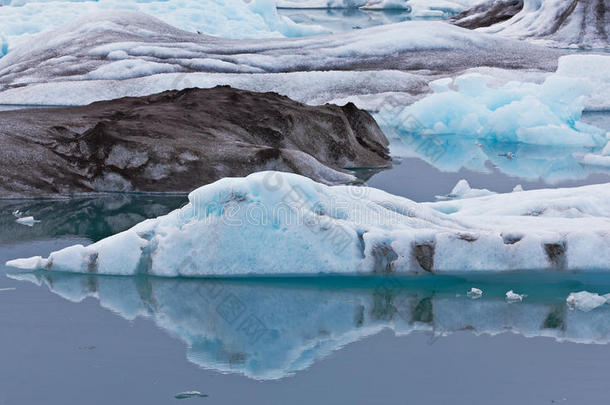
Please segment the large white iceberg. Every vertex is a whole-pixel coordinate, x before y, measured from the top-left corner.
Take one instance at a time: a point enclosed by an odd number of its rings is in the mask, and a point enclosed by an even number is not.
[[[318,26],[299,24],[277,13],[274,0],[253,0],[249,2],[242,0],[209,0],[205,1],[191,0],[89,0],[57,1],[11,1],[3,7],[0,13],[0,46],[9,51],[30,39],[37,33],[47,33],[86,14],[97,11],[120,10],[131,10],[143,12],[181,29],[195,33],[197,32],[230,38],[260,38],[309,35],[318,34],[327,31]]]
[[[484,270],[548,269],[563,270],[610,270],[610,184],[565,189],[528,191],[457,200],[421,204],[371,188],[350,186],[329,187],[297,175],[274,172],[259,172],[244,178],[226,178],[193,191],[186,206],[165,216],[145,221],[128,230],[88,246],[76,245],[53,253],[47,258],[36,257],[10,261],[6,265],[29,270],[42,269],[83,273],[129,275],[144,273],[162,276],[194,276],[262,274],[371,273],[436,273]]]
[[[221,84],[237,84],[244,89],[265,88],[290,94],[311,93],[312,83],[318,89],[316,98],[323,102],[356,94],[372,94],[391,91],[411,91],[407,71],[420,82],[431,80],[430,71],[448,73],[471,67],[471,60],[477,60],[486,65],[503,67],[516,66],[547,70],[555,69],[559,52],[474,32],[442,22],[416,21],[381,26],[333,35],[302,38],[256,40],[237,40],[213,37],[180,30],[142,13],[113,11],[88,15],[74,23],[40,36],[0,59],[0,104],[72,104],[139,94],[154,88],[154,92],[170,89]],[[366,88],[360,87],[361,77],[367,77]],[[421,86],[416,86],[415,93],[422,92]]]

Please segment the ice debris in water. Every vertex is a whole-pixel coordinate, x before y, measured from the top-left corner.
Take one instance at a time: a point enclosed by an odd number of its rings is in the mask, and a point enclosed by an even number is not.
[[[482,290],[473,287],[467,292],[467,296],[470,298],[475,299],[481,298],[483,294]]]
[[[39,223],[40,221],[35,219],[33,216],[29,216],[25,217],[21,217],[17,218],[16,222],[22,225],[28,226],[31,227],[36,223]]]
[[[600,154],[590,153],[585,154],[580,160],[581,163],[591,166],[610,167],[610,140],[602,150]]]
[[[566,300],[567,305],[571,309],[576,309],[584,312],[588,312],[606,303],[608,298],[605,296],[601,296],[596,293],[592,293],[585,291],[581,291],[576,293],[571,293]]]
[[[178,399],[202,398],[207,397],[209,396],[206,394],[202,394],[201,392],[197,391],[187,391],[175,395],[175,398]]]
[[[513,291],[514,290],[509,290],[506,294],[506,300],[509,302],[521,302],[526,295],[524,294],[518,294]]]
[[[479,189],[471,188],[467,180],[461,178],[452,190],[450,194],[443,196],[436,196],[436,200],[452,200],[472,198],[493,195],[498,194],[486,189]]]
[[[22,217],[23,213],[21,213],[21,211],[17,209],[18,210],[13,211],[12,214],[14,216],[17,218],[18,218]]]
[[[440,136],[455,136],[507,143],[520,143],[538,145],[570,145],[602,148],[608,140],[608,135],[604,130],[580,121],[586,98],[596,92],[595,82],[586,78],[569,77],[556,74],[549,75],[542,84],[512,81],[498,87],[494,77],[476,72],[459,76],[453,80],[440,79],[429,84],[434,93],[404,108],[397,115],[395,110],[380,113],[382,122],[389,123],[400,136],[409,137],[414,133]],[[502,155],[510,160],[515,158],[514,153],[508,152]]]

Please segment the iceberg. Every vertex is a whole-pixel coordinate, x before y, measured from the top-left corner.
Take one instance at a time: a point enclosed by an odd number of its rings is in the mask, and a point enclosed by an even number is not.
[[[445,196],[436,196],[437,200],[445,200],[458,199],[473,198],[487,196],[497,194],[497,193],[490,191],[486,189],[475,189],[471,187],[467,180],[461,178],[451,192],[451,193]]]
[[[537,190],[431,203],[418,203],[371,188],[351,186],[326,186],[295,174],[275,172],[259,172],[244,178],[226,178],[191,192],[187,205],[164,216],[144,221],[130,229],[87,246],[75,245],[53,253],[48,258],[36,257],[9,261],[6,265],[26,270],[45,270],[81,273],[124,275],[147,274],[171,277],[182,277],[336,273],[351,274],[442,273],[478,271],[543,270],[610,270],[610,184],[563,189]]]
[[[193,0],[81,0],[77,1],[13,1],[3,6],[0,15],[0,45],[6,53],[26,42],[39,33],[47,33],[85,15],[98,11],[125,10],[139,11],[158,18],[171,25],[193,33],[202,33],[229,38],[262,38],[312,35],[328,32],[321,27],[313,25],[297,24],[291,20],[277,14],[274,0],[255,0],[248,2],[241,0],[211,0],[204,2]]]
[[[605,0],[581,0],[577,1],[555,0],[523,0],[521,10],[508,20],[479,29],[485,32],[494,33],[516,38],[523,38],[548,45],[560,47],[585,48],[606,48],[610,47],[608,39],[608,27],[610,27],[610,4]],[[488,1],[486,4],[493,5],[493,1]]]
[[[481,298],[483,294],[482,290],[474,287],[467,292],[466,296],[472,299],[477,299]]]
[[[572,309],[576,309],[584,312],[588,312],[606,303],[607,299],[603,296],[598,295],[600,294],[585,291],[575,293],[571,293],[566,300],[567,305]]]
[[[610,135],[604,130],[582,122],[581,117],[588,96],[596,93],[597,78],[604,81],[607,70],[592,74],[593,80],[562,75],[567,71],[573,71],[574,58],[561,59],[558,72],[549,76],[540,84],[530,82],[510,81],[498,87],[493,85],[496,79],[492,76],[476,72],[464,74],[453,79],[443,78],[430,83],[433,93],[406,107],[387,105],[375,115],[382,127],[389,127],[391,131],[408,140],[412,136],[450,136],[503,143],[518,143],[536,145],[560,145],[602,148],[608,141]],[[599,57],[608,64],[610,56],[591,57],[596,63]]]
[[[353,9],[358,8],[364,10],[404,10],[412,13],[414,17],[429,17],[444,18],[460,12],[479,3],[484,0],[277,0],[277,8],[283,8],[306,9]]]
[[[510,290],[505,294],[506,298],[506,301],[509,302],[521,302],[525,296],[524,294],[518,294],[513,291],[514,290]]]
[[[450,73],[471,67],[471,60],[477,60],[483,65],[507,68],[527,68],[548,71],[555,70],[561,51],[551,50],[468,30],[438,21],[414,21],[374,27],[337,34],[298,38],[282,38],[263,41],[225,39],[180,30],[142,13],[123,11],[111,11],[84,16],[74,23],[52,31],[14,50],[0,60],[0,104],[71,105],[126,96],[145,95],[170,89],[181,89],[185,87],[213,87],[220,84],[251,90],[263,89],[289,93],[293,99],[315,98],[319,103],[347,96],[388,92],[422,93],[433,73]]]
[[[16,222],[19,224],[24,225],[30,227],[34,226],[37,222],[38,223],[42,221],[37,220],[32,216],[28,216],[26,217],[20,217],[16,219]]]

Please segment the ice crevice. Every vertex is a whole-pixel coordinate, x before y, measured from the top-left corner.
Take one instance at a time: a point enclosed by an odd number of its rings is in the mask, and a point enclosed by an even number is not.
[[[67,272],[127,275],[145,273],[153,275],[190,277],[221,275],[351,273],[358,274],[445,273],[471,271],[544,270],[555,271],[578,270],[610,270],[610,186],[606,184],[566,189],[525,191],[429,203],[418,203],[371,188],[351,186],[326,186],[297,175],[277,172],[259,172],[244,178],[226,178],[193,191],[186,206],[165,216],[147,220],[126,231],[87,246],[77,245],[53,253],[46,259],[39,257],[9,261],[7,265],[28,270],[40,269]]]

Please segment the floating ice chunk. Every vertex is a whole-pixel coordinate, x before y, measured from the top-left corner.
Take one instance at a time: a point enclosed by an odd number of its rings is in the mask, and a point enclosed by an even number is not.
[[[407,0],[407,5],[411,6],[411,12],[413,16],[420,17],[448,17],[463,11],[467,8],[472,7],[483,0]]]
[[[482,290],[473,287],[467,292],[467,296],[470,298],[475,299],[481,298],[483,294]]]
[[[605,167],[610,167],[610,143],[609,141],[602,150],[600,154],[590,153],[585,154],[580,160],[583,164],[587,165]]]
[[[373,10],[404,10],[411,13],[412,9],[410,3],[408,0],[368,0],[365,5],[361,6],[360,9]]]
[[[433,83],[432,88],[435,92],[398,112],[396,110],[380,112],[380,120],[390,124],[400,136],[407,138],[415,132],[420,135],[455,136],[508,143],[519,143],[541,145],[576,145],[590,147],[600,147],[606,144],[608,137],[604,130],[584,123],[580,119],[585,103],[585,97],[595,92],[594,82],[583,78],[566,77],[556,74],[548,76],[542,84],[519,82],[509,82],[499,87],[491,87],[489,83],[494,82],[494,77],[478,73],[468,73],[456,78],[450,87],[446,81]],[[514,154],[510,151],[504,155],[509,159],[514,158]],[[606,57],[606,61],[610,63],[610,57]]]
[[[13,211],[12,214],[14,216],[17,218],[18,218],[22,217],[23,213],[21,213],[21,211],[17,209],[18,210]]]
[[[16,220],[17,223],[27,226],[31,227],[36,223],[42,222],[38,220],[35,220],[33,216],[28,216],[26,217],[18,217]]]
[[[201,392],[197,391],[187,391],[175,395],[175,398],[178,399],[202,398],[207,397],[209,396],[206,394],[202,394]]]
[[[580,160],[580,162],[586,165],[592,166],[605,167],[610,167],[610,156],[606,156],[592,153],[586,153]]]
[[[513,290],[509,290],[506,294],[506,301],[509,302],[521,302],[526,295],[514,293],[514,291]]]
[[[312,9],[349,9],[358,8],[366,5],[368,0],[277,0],[276,4],[278,8]]]
[[[513,189],[512,192],[520,192],[524,191],[524,190],[521,184],[516,185]]]
[[[0,292],[2,292],[13,291],[17,289],[15,288],[0,288]]]
[[[10,261],[6,265],[26,269],[44,269],[70,272],[127,275],[144,273],[167,276],[241,275],[245,274],[394,273],[436,273],[485,270],[504,271],[520,269],[561,270],[610,270],[610,184],[565,189],[537,190],[431,203],[418,203],[371,188],[350,186],[329,187],[298,175],[275,172],[259,172],[244,178],[226,178],[190,192],[188,205],[167,215],[145,221],[128,230],[87,246],[76,245],[50,254],[48,259],[35,258]]]
[[[487,196],[496,194],[498,194],[487,189],[475,189],[471,188],[467,180],[461,178],[448,196],[435,196],[439,200],[448,200],[463,199],[479,197]]]
[[[572,309],[576,309],[584,312],[588,312],[606,303],[608,299],[596,293],[592,293],[585,291],[575,293],[571,293],[566,300],[568,306]]]
[[[277,0],[277,4],[278,8],[314,9],[322,9],[326,8],[331,9],[346,9],[359,8],[365,10],[404,10],[417,17],[447,17],[462,11],[482,1],[483,0]]]

